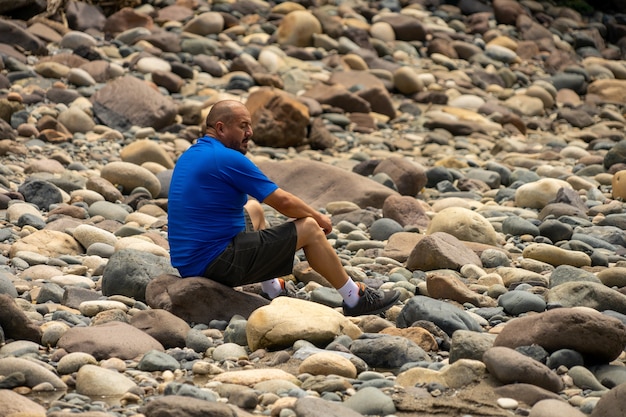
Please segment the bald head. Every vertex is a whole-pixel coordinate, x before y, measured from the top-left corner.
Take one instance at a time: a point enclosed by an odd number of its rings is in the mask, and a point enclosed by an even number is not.
[[[209,113],[206,120],[206,126],[209,128],[217,126],[217,122],[221,122],[225,124],[230,124],[238,113],[242,111],[248,112],[247,107],[241,102],[234,100],[223,100],[214,104]]]
[[[251,123],[251,116],[249,111],[243,103],[235,100],[224,100],[214,104],[209,113],[206,120],[206,134],[217,139],[226,146],[245,154],[248,149],[248,144],[253,133]]]

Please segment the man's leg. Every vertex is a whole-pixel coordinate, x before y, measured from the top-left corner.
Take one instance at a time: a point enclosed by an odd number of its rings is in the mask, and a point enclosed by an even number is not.
[[[261,230],[266,228],[266,223],[264,215],[264,211],[262,205],[256,200],[251,199],[244,205],[244,209],[248,212],[254,230]]]
[[[262,230],[266,228],[266,222],[262,205],[256,200],[251,199],[246,203],[244,207],[248,214],[252,223],[254,230]],[[283,290],[283,285],[277,277],[272,279],[261,282],[262,291],[267,294],[269,298],[274,298],[280,294]]]
[[[331,246],[325,234],[315,220],[311,217],[296,220],[296,226],[298,238],[297,245],[297,249],[303,248],[306,257],[309,264],[313,269],[324,277],[331,285],[337,289],[342,296],[346,304],[351,307],[357,304],[359,300],[359,286],[349,277],[336,253],[335,249]]]
[[[345,315],[353,315],[376,314],[385,310],[392,306],[399,299],[399,293],[394,290],[385,292],[370,288],[361,283],[357,284],[349,277],[336,253],[315,219],[309,217],[296,220],[297,240],[297,249],[303,249],[310,266],[338,290],[344,300],[343,310]]]
[[[295,221],[297,232],[297,249],[302,248],[311,267],[325,278],[331,285],[337,289],[342,287],[349,281],[349,277],[334,249],[330,244],[321,228],[313,218],[307,217]]]

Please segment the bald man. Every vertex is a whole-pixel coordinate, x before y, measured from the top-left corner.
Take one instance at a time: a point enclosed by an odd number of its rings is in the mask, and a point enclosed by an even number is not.
[[[350,278],[326,236],[333,229],[330,218],[310,206],[296,196],[280,188],[272,181],[246,156],[253,133],[251,116],[245,104],[235,100],[226,100],[216,103],[211,109],[206,120],[206,134],[195,142],[177,161],[170,184],[168,204],[168,234],[172,266],[177,268],[182,277],[202,276],[231,287],[260,282],[269,299],[286,294],[285,281],[279,278],[292,273],[296,251],[302,248],[311,267],[325,278],[343,296],[343,313],[350,316],[382,313],[398,301],[399,294],[396,290],[386,291],[376,290]],[[292,220],[267,229],[262,204],[267,204]]]

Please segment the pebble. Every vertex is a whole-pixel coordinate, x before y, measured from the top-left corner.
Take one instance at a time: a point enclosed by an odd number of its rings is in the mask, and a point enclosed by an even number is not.
[[[531,2],[500,1],[421,6],[386,3],[313,6],[293,3],[243,2],[165,5],[155,2],[123,8],[77,2],[60,14],[32,19],[39,8],[8,4],[3,10],[0,71],[0,219],[0,387],[1,416],[12,414],[104,413],[117,416],[156,415],[165,407],[181,414],[232,415],[232,405],[252,414],[345,416],[414,413],[479,415],[485,410],[540,417],[553,415],[611,417],[625,408],[626,277],[626,154],[625,127],[626,65],[620,45],[622,4],[614,15],[597,4],[593,14]],[[341,296],[310,268],[299,251],[292,277],[298,296],[268,302],[248,293],[220,288],[205,279],[179,280],[169,262],[167,235],[168,182],[177,159],[200,134],[209,107],[222,98],[279,103],[289,114],[262,104],[249,156],[277,183],[331,216],[335,230],[328,236],[351,278],[378,288],[400,290],[400,302],[381,316],[346,318],[341,313]],[[266,207],[269,223],[287,219]],[[481,383],[487,373],[499,388]],[[259,285],[245,289],[258,295]]]

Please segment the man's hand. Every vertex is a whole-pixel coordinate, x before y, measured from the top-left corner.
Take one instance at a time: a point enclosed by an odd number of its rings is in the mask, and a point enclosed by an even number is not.
[[[291,218],[299,218],[310,217],[314,218],[320,227],[327,236],[332,230],[332,223],[329,217],[314,209],[298,197],[280,188],[278,188],[262,202],[272,207],[284,215]]]

